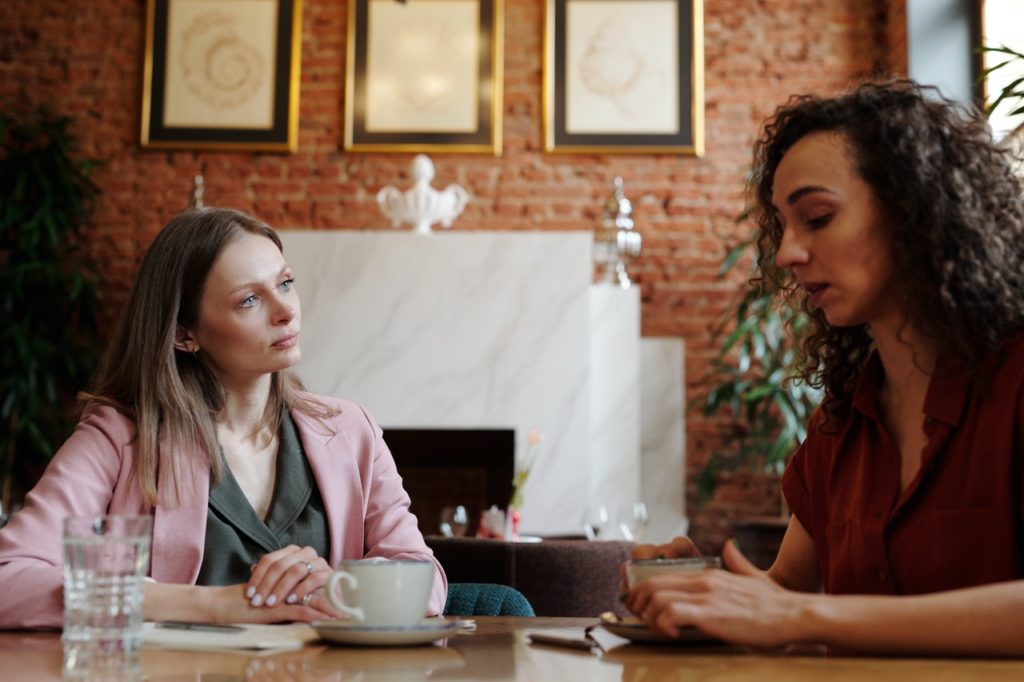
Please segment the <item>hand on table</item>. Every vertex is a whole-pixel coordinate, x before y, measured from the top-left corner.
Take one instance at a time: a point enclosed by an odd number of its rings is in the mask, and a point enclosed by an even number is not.
[[[290,545],[282,549],[266,554],[253,566],[249,580],[245,586],[245,597],[251,607],[280,609],[289,608],[310,609],[317,612],[316,618],[339,617],[324,594],[323,587],[333,572],[326,560],[318,556],[312,548]],[[308,618],[297,618],[294,620],[311,620]]]
[[[798,602],[808,596],[785,590],[774,582],[767,574],[754,566],[742,555],[734,542],[730,540],[723,549],[722,557],[726,570],[717,569],[657,575],[633,587],[625,599],[626,607],[654,629],[670,637],[677,636],[681,626],[694,625],[709,634],[734,643],[758,647],[775,647],[791,643],[800,639],[794,631],[800,616]]]

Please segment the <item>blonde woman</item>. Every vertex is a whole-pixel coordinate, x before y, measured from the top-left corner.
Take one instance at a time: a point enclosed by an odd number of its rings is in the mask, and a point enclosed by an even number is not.
[[[236,210],[200,209],[178,215],[158,234],[144,258],[126,308],[85,404],[81,420],[28,497],[25,505],[0,532],[0,628],[60,626],[62,615],[61,523],[69,515],[148,514],[153,516],[151,575],[145,594],[145,618],[222,622],[272,622],[335,617],[322,589],[334,566],[343,559],[383,557],[434,561],[436,573],[429,612],[441,613],[446,595],[446,577],[422,539],[392,458],[371,415],[354,403],[307,393],[290,369],[300,360],[301,307],[295,280],[275,231],[263,223]]]

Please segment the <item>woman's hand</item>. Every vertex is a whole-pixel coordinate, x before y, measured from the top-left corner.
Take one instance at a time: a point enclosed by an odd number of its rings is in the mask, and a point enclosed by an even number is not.
[[[627,608],[642,619],[652,628],[670,637],[678,636],[680,627],[694,625],[709,634],[734,643],[758,647],[775,647],[800,641],[801,602],[809,596],[788,591],[777,585],[767,574],[753,566],[740,552],[734,542],[730,540],[724,548],[722,557],[726,570],[714,569],[658,575],[633,587],[624,602]]]
[[[326,560],[318,556],[312,548],[290,545],[282,549],[266,554],[253,566],[250,578],[245,587],[245,597],[252,607],[309,606],[336,617],[338,617],[321,590],[333,572]]]
[[[144,586],[144,612],[146,621],[172,620],[217,623],[267,623],[334,619],[340,616],[332,610],[326,599],[311,599],[309,605],[303,605],[301,600],[293,604],[283,603],[270,608],[252,606],[251,601],[245,597],[247,587],[244,583],[225,586],[202,586],[148,582]],[[314,594],[322,596],[322,589]]]

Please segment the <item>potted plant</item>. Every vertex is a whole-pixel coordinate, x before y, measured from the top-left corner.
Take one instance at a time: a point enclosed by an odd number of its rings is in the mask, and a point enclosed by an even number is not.
[[[691,404],[691,409],[698,409],[706,416],[725,414],[729,417],[728,437],[710,457],[697,477],[696,484],[699,499],[706,503],[724,472],[766,472],[780,476],[788,459],[805,437],[807,421],[820,399],[820,391],[797,378],[798,353],[795,341],[807,326],[806,315],[788,305],[766,287],[764,280],[760,278],[755,264],[722,325],[715,331],[718,353],[699,385],[706,391]],[[741,546],[755,564],[763,567],[773,560],[786,525],[786,515],[781,507],[777,516],[736,519],[731,530]],[[729,250],[718,275],[724,278],[753,247],[751,237]]]
[[[984,113],[990,117],[1001,104],[1007,103],[1009,110],[1005,115],[1009,117],[1024,116],[1024,76],[1011,80],[996,93],[993,99],[984,106]],[[983,70],[979,77],[979,81],[982,86],[995,72],[1024,63],[1024,54],[1005,46],[981,48],[980,52],[996,55],[1001,61]],[[1001,140],[1001,145],[1010,150],[1016,160],[1014,167],[1018,176],[1024,178],[1024,121],[1020,121],[1016,127]]]
[[[74,399],[95,368],[98,356],[97,271],[82,242],[82,230],[98,190],[90,176],[96,160],[79,157],[68,129],[71,120],[41,108],[29,111],[9,106],[0,111],[0,310],[4,323],[0,329],[0,404],[0,511],[10,511],[15,500],[34,483],[74,423]]]

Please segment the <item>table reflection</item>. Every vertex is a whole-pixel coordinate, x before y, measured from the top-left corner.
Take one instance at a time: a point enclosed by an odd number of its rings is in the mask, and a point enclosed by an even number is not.
[[[867,679],[878,682],[912,679],[965,680],[1024,679],[1024,661],[844,657],[809,655],[810,647],[765,655],[731,647],[699,648],[691,646],[611,645],[602,653],[528,644],[523,629],[550,627],[582,627],[593,623],[593,619],[478,618],[478,631],[452,637],[435,645],[397,648],[353,648],[317,643],[297,651],[273,653],[177,651],[144,647],[140,655],[140,671],[134,679],[149,682],[311,682],[463,680],[532,682],[536,680],[607,682],[729,682],[754,679],[758,682],[827,680],[841,682]],[[54,681],[62,679],[62,651],[59,633],[0,632],[0,679]],[[135,682],[128,676],[116,674],[79,678],[90,682]]]

